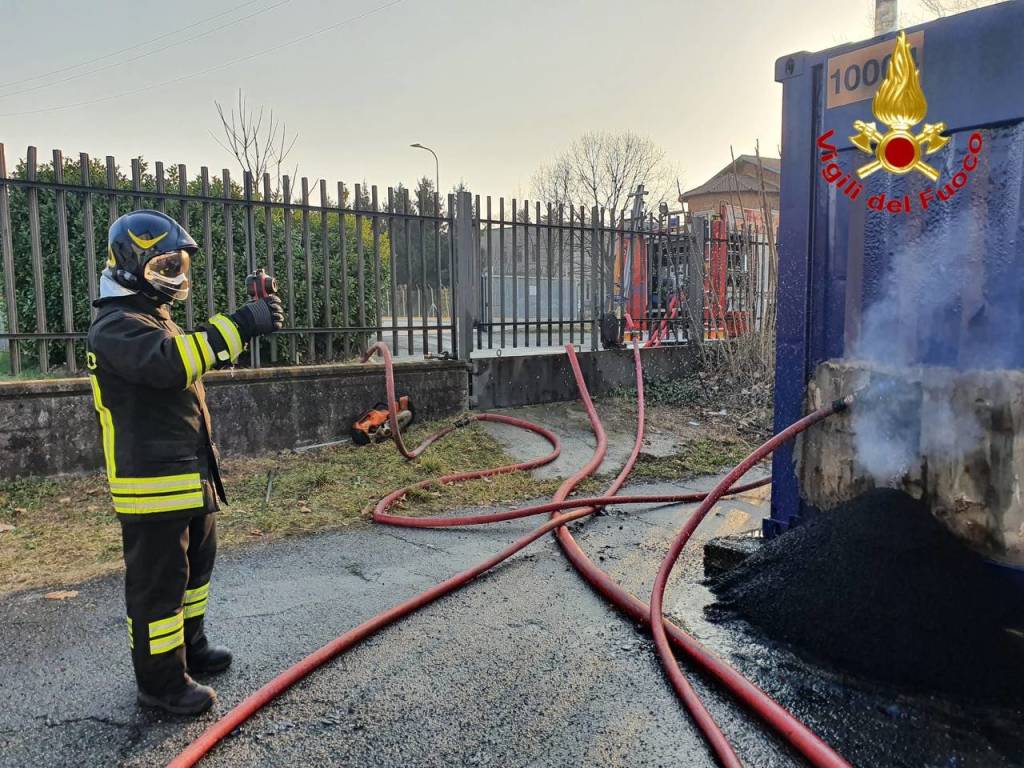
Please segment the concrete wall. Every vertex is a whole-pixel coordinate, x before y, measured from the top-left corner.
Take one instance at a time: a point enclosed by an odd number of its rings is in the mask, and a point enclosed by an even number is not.
[[[474,407],[485,409],[540,403],[575,400],[579,395],[566,354],[560,352],[549,354],[510,355],[500,357],[472,359]],[[590,393],[594,396],[605,394],[614,388],[635,385],[635,373],[632,349],[621,349],[596,352],[578,352],[578,358]],[[645,350],[641,352],[646,376],[677,376],[697,365],[698,356],[690,347],[675,346]]]
[[[214,372],[204,378],[217,442],[225,455],[246,455],[264,451],[286,449],[345,437],[353,420],[370,406],[385,399],[383,369],[380,365],[341,364]],[[26,475],[51,475],[99,468],[101,461],[97,424],[87,378],[0,382],[0,481]],[[466,365],[456,362],[418,361],[395,364],[397,392],[412,395],[418,418],[435,418],[455,414],[468,407],[468,378]]]

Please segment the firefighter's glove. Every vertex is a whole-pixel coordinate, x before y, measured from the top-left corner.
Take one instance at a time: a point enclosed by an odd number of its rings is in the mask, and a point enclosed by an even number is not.
[[[283,306],[278,296],[272,294],[256,301],[246,303],[230,316],[245,342],[254,337],[273,333],[283,327],[284,319]]]

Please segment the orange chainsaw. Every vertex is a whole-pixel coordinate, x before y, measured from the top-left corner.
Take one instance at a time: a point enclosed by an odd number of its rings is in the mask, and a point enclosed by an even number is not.
[[[386,403],[377,403],[374,407],[358,418],[352,426],[350,435],[354,443],[358,445],[366,445],[372,442],[382,442],[393,438],[389,417],[389,411]],[[397,419],[399,427],[403,431],[414,421],[415,415],[413,407],[408,396],[403,396],[398,399],[397,408]]]

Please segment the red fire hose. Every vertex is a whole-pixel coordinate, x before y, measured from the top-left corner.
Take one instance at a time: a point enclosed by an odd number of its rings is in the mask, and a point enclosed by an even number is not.
[[[407,518],[389,514],[388,510],[411,490],[434,484],[446,484],[538,467],[554,460],[560,453],[558,438],[548,430],[530,422],[496,414],[480,414],[432,435],[411,451],[404,444],[397,423],[392,363],[389,348],[379,343],[370,349],[364,360],[377,351],[383,359],[392,433],[399,451],[407,458],[417,457],[429,445],[470,420],[499,422],[531,431],[546,439],[553,448],[549,455],[526,462],[470,472],[452,474],[415,484],[389,494],[376,505],[373,518],[378,522],[409,527],[441,527],[479,524],[560,511],[539,527],[490,558],[401,603],[357,626],[293,665],[227,712],[168,764],[173,768],[195,765],[214,746],[268,703],[307,675],[377,631],[463,586],[554,529],[565,554],[589,583],[635,621],[644,622],[657,615],[655,635],[668,636],[694,663],[722,684],[816,766],[844,766],[848,765],[795,718],[732,668],[709,653],[684,631],[662,617],[659,600],[658,612],[624,590],[592,562],[574,540],[564,523],[583,518],[610,504],[693,502],[710,499],[710,494],[615,496],[634,466],[642,444],[644,412],[642,372],[639,349],[634,345],[638,392],[638,427],[633,452],[605,496],[565,501],[572,489],[599,467],[608,442],[587,391],[572,345],[566,348],[598,445],[590,461],[562,484],[552,502],[495,514],[444,518]],[[681,696],[720,760],[727,765],[738,765],[730,745],[684,677]],[[729,489],[725,481],[714,488],[719,497],[767,484],[767,479]],[[758,460],[747,458],[743,472],[732,471],[727,479],[733,482]],[[780,440],[773,443],[766,453],[779,444]]]
[[[791,425],[759,447],[724,477],[707,495],[696,510],[691,514],[674,540],[660,568],[653,586],[648,619],[651,626],[656,648],[666,673],[679,696],[685,701],[694,692],[681,669],[669,643],[663,620],[663,599],[669,576],[684,547],[700,523],[720,498],[728,492],[731,485],[776,448],[817,422],[849,406],[853,397],[847,397],[815,411]],[[801,730],[784,733],[786,739],[814,765],[836,768],[849,765],[810,731],[801,726]],[[763,699],[757,697],[747,703],[753,711],[767,721],[772,707],[778,707],[762,692]],[[741,766],[734,754],[729,758],[716,750],[723,764]]]

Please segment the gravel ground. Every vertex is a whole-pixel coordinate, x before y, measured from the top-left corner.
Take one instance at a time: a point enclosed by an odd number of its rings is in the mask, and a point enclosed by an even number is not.
[[[713,761],[664,679],[646,635],[614,612],[580,580],[549,537],[459,592],[384,631],[299,684],[215,750],[204,766],[294,765],[711,766]],[[361,621],[491,553],[531,526],[526,520],[475,529],[432,531],[362,526],[336,533],[257,544],[225,554],[215,572],[210,611],[211,635],[236,649],[236,665],[216,680],[222,713],[281,669]],[[214,713],[193,722],[158,716],[136,708],[124,632],[120,578],[109,577],[82,584],[76,598],[54,603],[37,590],[0,597],[0,671],[6,702],[0,710],[0,766],[147,766],[163,764],[213,720]],[[765,504],[736,500],[724,502],[702,527],[667,596],[666,609],[707,645],[729,660],[815,729],[857,766],[1020,767],[1019,723],[999,712],[973,711],[941,698],[907,696],[896,689],[850,679],[763,640],[746,626],[714,623],[704,617],[713,596],[701,583],[700,546],[707,537],[756,528]],[[667,543],[692,507],[617,511],[577,524],[579,542],[611,575],[645,597]],[[771,736],[698,676],[695,684],[749,766],[801,765]],[[683,484],[636,486],[632,491],[707,490],[714,477]],[[568,441],[586,439],[570,431]]]
[[[717,612],[723,617],[738,616],[749,620],[775,639],[785,641],[840,668],[912,690],[943,693],[959,699],[1024,707],[1024,638],[1007,627],[1020,627],[1024,619],[1018,588],[1004,580],[938,522],[925,504],[897,490],[879,489],[822,514],[783,537],[770,542],[748,560],[712,583],[720,602]]]

